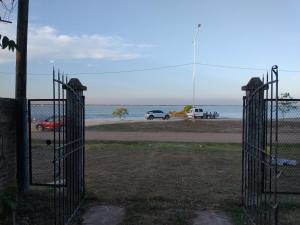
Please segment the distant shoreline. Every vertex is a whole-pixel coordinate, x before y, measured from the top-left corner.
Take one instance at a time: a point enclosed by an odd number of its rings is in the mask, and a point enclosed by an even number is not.
[[[147,122],[152,123],[165,123],[178,121],[187,120],[187,118],[172,118],[169,120],[163,120],[157,119],[159,120],[154,120],[138,119],[133,119],[127,118],[129,119],[122,119],[124,120],[116,119],[85,119],[85,126],[87,127],[99,125],[116,124],[136,123],[143,123]],[[243,119],[233,118],[219,118],[217,119],[198,119],[197,121],[220,121],[240,121]]]
[[[86,104],[86,106],[139,106],[137,107],[142,106],[140,107],[147,106],[182,106],[191,105],[189,104]],[[207,104],[203,105],[196,105],[200,107],[211,106],[241,106],[241,107],[244,105],[240,104],[210,104]]]
[[[118,119],[113,117],[112,113],[119,107],[127,108],[129,113],[126,117],[126,121],[127,120],[139,121],[144,120],[144,116],[146,112],[153,110],[161,110],[167,113],[174,112],[179,112],[183,110],[184,105],[116,105],[112,104],[108,105],[96,105],[92,104],[90,105],[86,105],[85,110],[85,118],[89,120],[91,119],[107,121],[118,121]],[[217,112],[220,116],[219,118],[225,119],[229,118],[236,119],[242,119],[242,106],[238,106],[230,105],[232,106],[212,105],[207,105],[205,106],[200,106],[204,112]],[[52,104],[44,104],[41,102],[32,104],[31,117],[40,120],[44,120],[50,117],[53,113],[53,108]],[[61,107],[61,114],[63,109]]]

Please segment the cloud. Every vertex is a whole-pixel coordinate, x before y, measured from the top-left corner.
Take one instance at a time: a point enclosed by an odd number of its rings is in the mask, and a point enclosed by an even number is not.
[[[141,51],[153,46],[145,44],[136,44],[128,42],[117,36],[105,36],[97,34],[91,35],[70,35],[61,33],[51,26],[47,26],[29,25],[28,36],[28,58],[32,60],[39,59],[43,59],[48,61],[56,61],[62,59],[91,59],[121,60],[129,60],[142,57]],[[0,24],[1,34],[8,35],[11,39],[15,39],[15,27],[11,25],[9,26]],[[0,58],[0,63],[4,63],[13,62],[15,57],[13,53],[6,51],[1,51]]]

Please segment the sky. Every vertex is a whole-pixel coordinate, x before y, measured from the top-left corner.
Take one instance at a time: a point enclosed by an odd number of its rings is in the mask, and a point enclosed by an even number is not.
[[[279,68],[279,93],[288,92],[295,98],[300,98],[300,26],[299,1],[279,0],[185,0],[126,0],[88,0],[82,1],[60,0],[30,0],[28,47],[28,88],[27,93],[29,98],[52,98],[52,67],[59,69],[71,77],[78,77],[87,88],[86,97],[88,104],[192,104],[193,41],[198,22],[202,24],[196,40],[196,81],[196,104],[241,104],[243,93],[240,87],[246,84],[251,77],[262,77],[275,63]],[[14,97],[15,79],[15,54],[3,49],[0,53],[0,97]],[[0,33],[14,39],[16,34],[17,7],[11,16],[12,24],[0,23]],[[2,8],[0,14],[4,15]]]

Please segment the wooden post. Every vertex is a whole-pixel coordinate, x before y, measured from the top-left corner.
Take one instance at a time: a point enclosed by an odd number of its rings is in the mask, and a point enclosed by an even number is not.
[[[27,120],[28,116],[27,107],[27,97],[26,93],[27,85],[27,47],[28,25],[28,16],[29,0],[19,0],[18,5],[17,37],[16,62],[16,78],[15,97],[18,103],[17,112],[17,165],[17,174],[18,188],[21,193],[27,190],[29,186],[29,182],[28,159],[28,137]]]

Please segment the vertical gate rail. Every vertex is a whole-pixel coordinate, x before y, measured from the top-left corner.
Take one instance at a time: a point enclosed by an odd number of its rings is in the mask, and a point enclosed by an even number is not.
[[[52,157],[53,153],[50,145],[54,142],[53,133],[50,129],[43,126],[43,122],[45,122],[51,119],[54,119],[53,112],[53,101],[57,105],[59,100],[61,104],[65,105],[65,99],[28,99],[28,118],[29,140],[29,179],[30,185],[35,186],[46,186],[51,187],[54,185],[53,180],[53,161],[49,159],[50,154]]]
[[[267,75],[266,80],[258,78],[252,78],[247,85],[241,89],[247,92],[243,99],[243,121],[242,166],[242,200],[246,213],[253,224],[260,225],[278,225],[277,183],[278,175],[277,169],[278,133],[278,66],[273,66],[271,70],[271,76]],[[265,101],[270,98],[275,101]]]
[[[69,224],[79,207],[84,195],[85,182],[84,181],[84,157],[85,143],[84,130],[85,124],[84,120],[85,102],[83,92],[87,88],[81,84],[79,80],[73,78],[70,80],[58,71],[57,76],[54,69],[53,72],[53,106],[54,124],[57,124],[53,130],[53,169],[54,197],[55,225],[62,225]]]

